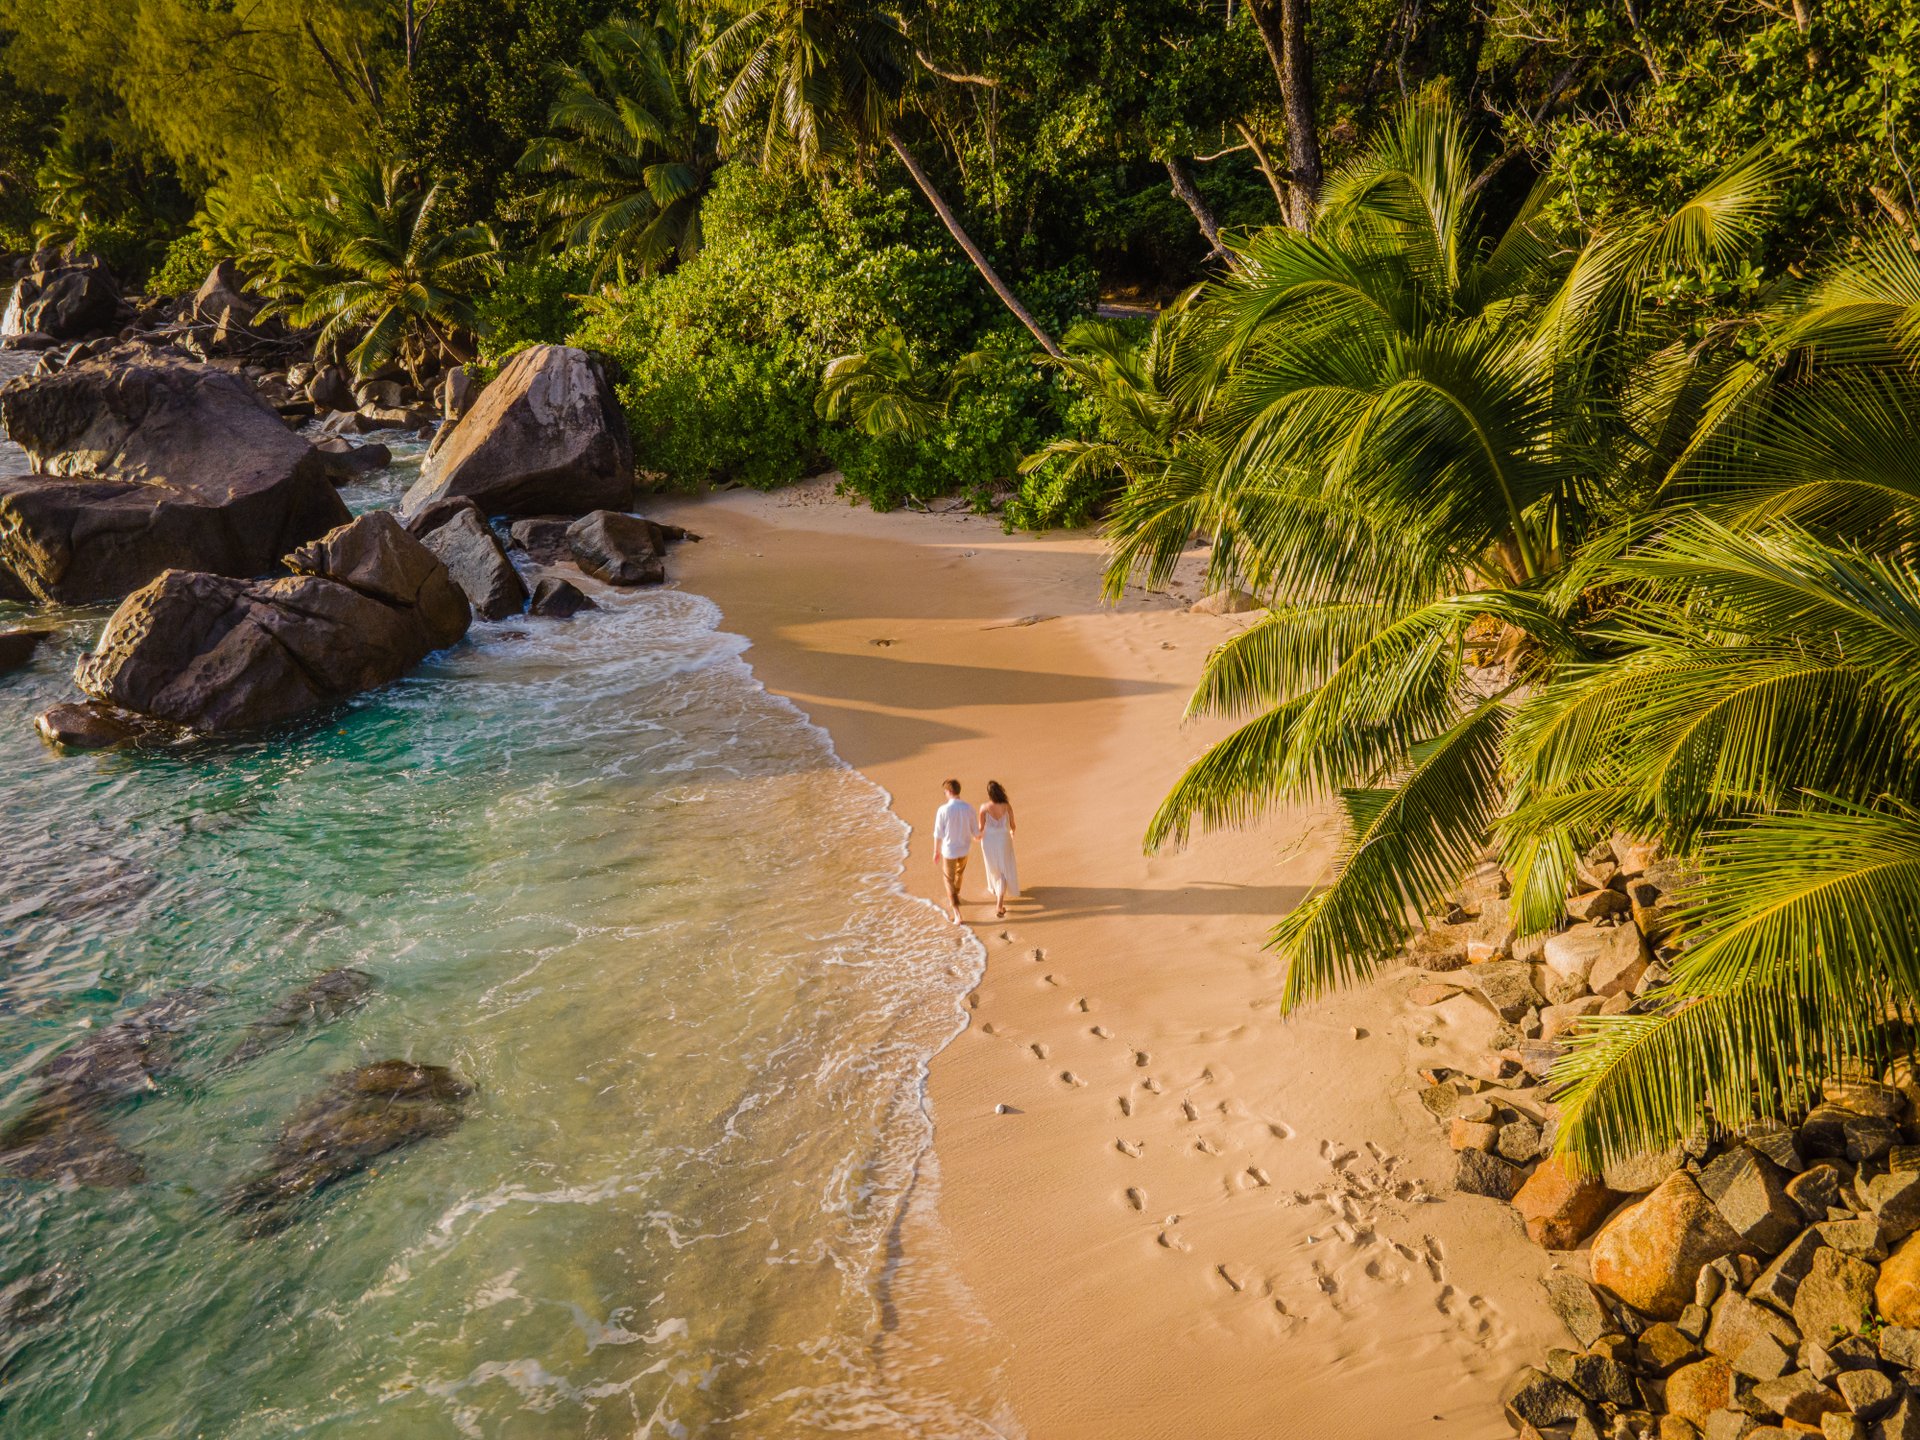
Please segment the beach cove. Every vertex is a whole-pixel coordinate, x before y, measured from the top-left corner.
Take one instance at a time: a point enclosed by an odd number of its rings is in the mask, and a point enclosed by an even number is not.
[[[1271,922],[1323,875],[1336,835],[1320,815],[1284,813],[1251,832],[1205,836],[1185,853],[1144,858],[1138,839],[1168,783],[1214,732],[1179,722],[1204,655],[1243,621],[1187,611],[1196,585],[1100,603],[1101,542],[1092,534],[1006,534],[991,516],[852,510],[821,479],[770,495],[733,492],[693,501],[655,501],[649,512],[704,536],[680,558],[680,583],[717,601],[759,678],[832,734],[838,754],[883,787],[914,835],[902,883],[923,898],[939,894],[926,836],[943,777],[957,775],[975,796],[995,777],[1013,793],[1028,897],[996,923],[974,877],[966,918],[988,953],[964,1031],[932,1062],[928,1094],[935,1125],[930,1187],[919,1189],[904,1236],[951,1246],[956,1279],[1006,1352],[1007,1400],[1023,1434],[1042,1440],[1083,1436],[1500,1434],[1499,1386],[1559,1326],[1538,1281],[1550,1264],[1506,1206],[1450,1192],[1454,1157],[1417,1098],[1417,1063],[1458,1064],[1484,1046],[1494,1017],[1468,1001],[1428,1011],[1407,999],[1416,971],[1280,1018],[1278,967],[1260,949]]]

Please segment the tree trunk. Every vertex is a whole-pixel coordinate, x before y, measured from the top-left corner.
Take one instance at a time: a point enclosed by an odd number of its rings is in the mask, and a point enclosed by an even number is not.
[[[1063,351],[1026,309],[973,241],[896,131],[890,126],[886,133],[887,140],[950,233],[1003,304],[1032,334],[1050,356],[1063,359]]]
[[[1270,156],[1249,125],[1236,121],[1236,128],[1251,150],[1273,194],[1283,219],[1291,215],[1292,203],[1288,189],[1275,169]]]
[[[1186,167],[1177,157],[1169,157],[1164,162],[1174,193],[1187,207],[1193,215],[1198,227],[1211,248],[1206,261],[1226,256],[1231,261],[1231,256],[1222,242],[1217,221]]]
[[[1279,81],[1285,112],[1292,201],[1289,223],[1300,232],[1308,229],[1318,201],[1323,175],[1316,120],[1311,48],[1307,36],[1310,0],[1249,0],[1249,7]]]

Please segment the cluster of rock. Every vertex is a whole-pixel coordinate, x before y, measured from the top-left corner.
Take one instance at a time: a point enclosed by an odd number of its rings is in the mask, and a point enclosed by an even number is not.
[[[175,567],[228,575],[264,574],[287,552],[349,520],[325,459],[242,381],[178,351],[135,347],[82,360],[47,378],[16,380],[0,392],[0,424],[33,462],[34,474],[0,476],[0,598],[70,604],[116,599]]]
[[[686,533],[624,512],[634,497],[633,455],[623,418],[600,362],[575,348],[539,345],[517,355],[434,450],[400,512],[350,516],[333,485],[364,467],[359,452],[325,452],[288,427],[286,417],[233,375],[171,348],[118,347],[0,390],[0,422],[32,459],[35,473],[0,477],[0,598],[73,604],[125,597],[74,677],[87,700],[53,706],[38,721],[45,738],[68,748],[99,748],[149,736],[261,729],[385,683],[464,635],[473,617],[496,621],[527,611],[559,618],[594,604],[560,566],[617,586],[662,584],[666,546]],[[25,663],[39,636],[24,631],[0,637],[0,665]],[[533,568],[532,590],[508,554],[509,543]]]
[[[127,1187],[146,1179],[145,1161],[113,1135],[109,1123],[113,1110],[171,1078],[182,1067],[185,1030],[214,997],[196,988],[161,995],[46,1061],[33,1072],[34,1085],[19,1113],[0,1130],[0,1174],[64,1185]],[[392,1059],[336,1073],[286,1121],[262,1168],[229,1189],[223,1208],[256,1236],[278,1231],[295,1219],[302,1201],[361,1171],[377,1157],[450,1132],[461,1123],[472,1087],[444,1067]],[[246,1064],[292,1039],[302,1030],[337,1018],[360,1006],[375,986],[371,975],[345,967],[327,972],[292,992],[245,1031],[220,1064],[224,1069]]]
[[[1654,1437],[1661,1440],[1769,1440],[1814,1433],[1835,1440],[1920,1440],[1920,1146],[1912,1145],[1920,1083],[1904,1063],[1882,1080],[1859,1078],[1827,1084],[1822,1101],[1797,1127],[1761,1121],[1710,1146],[1703,1137],[1681,1151],[1680,1163],[1648,1194],[1619,1208],[1549,1282],[1550,1296],[1581,1349],[1557,1349],[1513,1379],[1504,1395],[1507,1417],[1521,1436]]]
[[[1585,1017],[1627,1013],[1644,1005],[1679,944],[1673,896],[1686,875],[1656,847],[1619,835],[1583,856],[1575,870],[1578,887],[1557,929],[1525,937],[1517,931],[1506,878],[1495,866],[1485,867],[1442,917],[1408,945],[1408,959],[1428,972],[1411,996],[1417,1003],[1436,1005],[1470,994],[1500,1019],[1486,1053],[1462,1069],[1432,1067],[1421,1071],[1423,1102],[1444,1126],[1457,1156],[1456,1189],[1515,1203],[1533,1240],[1550,1248],[1569,1248],[1593,1228],[1620,1190],[1648,1190],[1661,1176],[1615,1172],[1613,1190],[1575,1180],[1550,1154],[1560,1113],[1543,1083],[1552,1065],[1566,1052],[1565,1038]]]
[[[1457,1158],[1455,1189],[1511,1203],[1531,1240],[1557,1255],[1548,1295],[1579,1348],[1556,1349],[1514,1378],[1502,1396],[1508,1421],[1527,1440],[1775,1440],[1808,1433],[1838,1440],[1920,1440],[1920,1123],[1920,1082],[1910,1064],[1832,1082],[1799,1125],[1760,1120],[1719,1135],[1705,1129],[1666,1153],[1638,1156],[1589,1176],[1552,1152],[1560,1113],[1542,1081],[1587,1016],[1630,1013],[1658,1003],[1656,987],[1685,941],[1675,896],[1689,876],[1653,846],[1620,835],[1583,856],[1563,923],[1539,937],[1516,934],[1503,876],[1490,866],[1407,953],[1425,970],[1412,998],[1431,1005],[1470,994],[1500,1017],[1488,1054],[1463,1069],[1423,1070],[1422,1102],[1444,1125]]]
[[[54,706],[38,718],[45,738],[70,748],[93,748],[134,738],[156,726],[191,732],[216,733],[265,728],[397,679],[431,652],[459,641],[471,622],[470,604],[441,561],[386,512],[373,511],[286,555],[284,579],[249,580],[188,570],[169,570],[120,604],[93,650],[76,666],[75,679],[88,701]]]
[[[243,277],[229,259],[216,264],[195,294],[139,300],[125,296],[99,257],[47,249],[18,261],[16,281],[0,326],[0,347],[43,352],[35,375],[43,377],[119,346],[172,348],[234,374],[291,422],[304,422],[323,415],[329,437],[392,429],[423,432],[442,419],[457,419],[476,385],[459,356],[445,355],[446,369],[418,378],[395,366],[358,379],[338,360],[313,357],[316,333],[263,314],[267,300],[248,291]]]

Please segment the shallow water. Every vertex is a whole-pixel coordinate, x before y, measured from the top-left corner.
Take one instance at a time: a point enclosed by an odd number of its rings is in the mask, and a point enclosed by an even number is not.
[[[979,1329],[937,1256],[902,1247],[907,1198],[921,1176],[915,1236],[928,1235],[924,1066],[955,1031],[981,959],[976,945],[896,886],[905,837],[879,789],[838,762],[821,731],[759,685],[711,603],[681,592],[608,595],[599,614],[487,626],[404,681],[273,738],[172,751],[60,757],[40,746],[30,717],[58,697],[104,612],[64,612],[62,640],[0,685],[0,1096],[15,1115],[46,1058],[154,995],[194,985],[213,991],[175,1074],[106,1118],[114,1137],[144,1157],[146,1183],[104,1190],[0,1178],[0,1282],[49,1275],[57,1293],[46,1314],[0,1320],[0,1430],[10,1437],[982,1435],[1012,1433]],[[464,1125],[316,1198],[285,1233],[251,1241],[220,1210],[221,1192],[259,1165],[282,1119],[338,1069],[393,1056],[449,1065],[478,1089]],[[379,980],[366,1006],[238,1068],[220,1060],[276,997],[334,965],[357,965]],[[889,1338],[898,1306],[950,1308],[953,1354],[908,1354]],[[359,509],[405,482],[398,474],[352,496]]]

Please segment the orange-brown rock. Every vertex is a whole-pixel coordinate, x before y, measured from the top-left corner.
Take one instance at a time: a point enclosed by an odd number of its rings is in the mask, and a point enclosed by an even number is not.
[[[1545,1249],[1565,1250],[1579,1245],[1621,1197],[1609,1190],[1599,1176],[1579,1174],[1562,1156],[1550,1156],[1542,1161],[1514,1197],[1513,1206],[1521,1213],[1529,1238]]]
[[[1676,1172],[1638,1203],[1619,1213],[1603,1227],[1592,1243],[1592,1281],[1634,1307],[1660,1319],[1674,1319],[1693,1298],[1697,1273],[1717,1258],[1744,1250],[1743,1242],[1685,1172]]]

